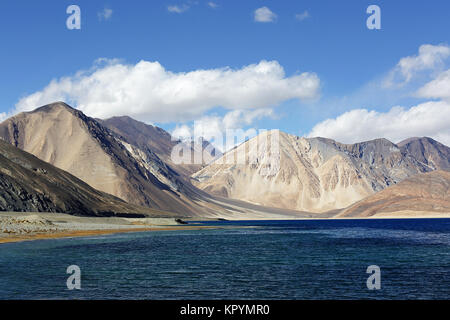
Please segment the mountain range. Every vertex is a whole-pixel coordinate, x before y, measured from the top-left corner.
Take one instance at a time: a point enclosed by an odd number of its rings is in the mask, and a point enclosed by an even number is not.
[[[379,139],[353,144],[343,144],[330,139],[320,138],[302,138],[274,130],[249,140],[193,175],[196,186],[210,193],[251,202],[262,205],[314,212],[322,212],[345,207],[414,175],[434,170],[447,168],[449,148],[431,139],[421,139],[424,148],[411,152],[410,146],[417,140],[412,140],[406,144],[399,146],[385,139]],[[235,158],[245,154],[246,164],[237,165],[226,158]],[[272,147],[272,140],[278,144],[278,156],[268,156]],[[278,138],[273,140],[273,135]]]
[[[196,202],[204,197],[203,193],[181,179],[179,174],[166,164],[149,148],[141,149],[102,125],[98,121],[63,103],[54,103],[37,109],[31,112],[24,112],[8,119],[0,124],[0,137],[4,140],[21,149],[34,155],[42,160],[68,172],[95,188],[120,198],[132,204],[185,214],[195,214],[203,209]]]
[[[376,207],[371,197],[380,196],[392,205],[391,193],[400,192],[402,186],[410,190],[419,185],[420,180],[446,181],[449,168],[450,148],[430,138],[411,138],[396,144],[384,139],[351,144],[343,144],[327,138],[303,138],[274,130],[259,135],[222,154],[206,141],[188,144],[174,139],[163,129],[126,117],[116,117],[104,120],[91,118],[61,101],[13,116],[0,124],[0,138],[22,152],[15,151],[16,159],[32,157],[51,167],[46,172],[63,172],[71,181],[48,203],[38,201],[34,206],[27,202],[20,205],[18,200],[3,190],[0,199],[4,204],[2,210],[62,211],[72,213],[78,210],[94,215],[102,212],[145,213],[148,207],[156,214],[209,217],[249,217],[258,218],[356,216],[372,216],[377,212],[368,213],[360,208]],[[3,176],[0,183],[15,184],[36,197],[49,194],[36,187],[29,190],[25,186],[49,185],[47,181],[35,178],[37,172],[22,166],[13,166],[3,154],[9,152],[3,143],[1,153],[3,157],[2,167],[33,179],[33,183],[27,180],[17,181],[14,174]],[[192,156],[201,152],[204,162],[197,164],[173,162],[171,155],[174,147],[182,143]],[[82,197],[84,206],[63,206],[62,194],[75,190],[89,190]],[[427,210],[442,212],[446,207],[438,197],[431,197],[430,202],[436,201],[440,204],[423,207]],[[92,203],[104,203],[104,197],[110,197],[117,207],[106,209],[97,207]],[[429,183],[431,194],[445,190],[445,183]],[[444,200],[449,198],[448,185],[443,194]],[[366,199],[367,203],[355,209],[357,204]],[[36,164],[33,168],[44,167]],[[236,162],[241,157],[244,161]]]

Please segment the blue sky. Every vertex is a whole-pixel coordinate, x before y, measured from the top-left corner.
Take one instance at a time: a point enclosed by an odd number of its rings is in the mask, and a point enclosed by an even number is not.
[[[193,120],[222,121],[225,115],[234,110],[240,110],[242,119],[251,111],[264,110],[240,122],[243,128],[277,128],[298,135],[307,135],[318,124],[328,119],[336,119],[341,115],[356,109],[366,109],[380,114],[389,113],[393,106],[402,105],[405,112],[410,108],[429,101],[447,101],[445,97],[418,96],[415,92],[450,67],[445,52],[437,63],[407,83],[398,86],[380,87],[402,58],[418,56],[421,45],[448,46],[450,25],[450,2],[444,0],[424,1],[382,1],[376,0],[316,1],[252,1],[216,0],[214,8],[207,4],[211,1],[130,1],[102,0],[42,1],[2,0],[0,4],[0,112],[10,115],[18,111],[17,105],[21,99],[46,88],[54,78],[57,82],[63,77],[72,77],[79,71],[91,72],[112,64],[134,66],[141,61],[157,62],[168,72],[180,74],[197,70],[216,70],[226,67],[236,70],[263,61],[276,61],[288,78],[308,72],[316,76],[321,84],[312,99],[281,98],[270,104],[254,108],[250,105],[242,107],[238,98],[225,108],[208,99],[210,105],[191,113],[184,119],[150,119],[155,113],[149,113],[140,117],[138,112],[131,115],[144,121],[155,123],[169,130],[193,126]],[[81,9],[81,30],[67,30],[66,25],[66,7],[76,3]],[[369,30],[366,26],[366,7],[376,3],[381,9],[381,30]],[[450,135],[432,122],[434,127],[418,130],[416,135],[432,135],[443,140],[449,139]],[[255,10],[266,6],[277,17],[271,22],[255,22]],[[329,133],[333,138],[346,140],[347,136],[336,131],[315,130],[319,133]],[[101,115],[116,115],[125,109],[113,108],[110,114],[103,109]],[[403,137],[401,133],[392,133],[387,129],[386,137],[393,139]],[[106,8],[112,13],[106,20],[98,15]],[[112,59],[100,66],[94,62],[100,58]],[[187,102],[176,106],[185,110],[191,107]],[[169,7],[177,6],[182,12],[170,12]],[[296,13],[305,16],[303,20],[296,19]],[[358,134],[355,139],[372,137]],[[75,106],[82,101],[72,97]],[[86,107],[85,111],[94,109]]]

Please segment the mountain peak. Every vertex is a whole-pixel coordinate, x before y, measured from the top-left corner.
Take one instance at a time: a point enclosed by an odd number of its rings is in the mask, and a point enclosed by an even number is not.
[[[443,144],[436,140],[430,137],[425,136],[423,137],[413,137],[405,139],[398,143],[396,144],[400,147],[404,146],[408,144],[416,142],[421,143],[430,143],[434,145],[439,144]]]
[[[434,170],[438,169],[445,170],[450,170],[450,148],[443,144],[431,138],[427,137],[415,137],[404,140],[398,144],[402,151],[411,155],[420,162]]]
[[[51,103],[37,108],[34,110],[29,112],[29,113],[48,112],[59,110],[63,109],[66,110],[72,111],[77,110],[66,103],[62,101],[58,101]]]

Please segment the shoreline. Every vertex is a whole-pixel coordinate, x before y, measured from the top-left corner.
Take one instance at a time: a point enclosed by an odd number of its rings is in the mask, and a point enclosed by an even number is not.
[[[15,212],[0,212],[0,244],[7,243],[38,240],[78,237],[99,236],[120,233],[138,232],[159,231],[166,231],[210,229],[216,227],[210,226],[188,225],[180,224],[172,218],[135,218],[113,217],[87,217],[58,213]]]
[[[0,238],[0,244],[9,243],[40,240],[84,237],[106,235],[124,233],[144,232],[155,231],[181,231],[192,230],[211,229],[215,229],[218,227],[202,226],[166,226],[168,227],[138,228],[133,228],[125,229],[127,228],[114,229],[92,230],[78,230],[66,231],[50,233],[38,233],[26,235],[22,235],[12,236]]]
[[[136,232],[163,231],[178,231],[225,228],[228,226],[182,225],[177,223],[172,219],[150,218],[111,218],[81,217],[64,214],[38,213],[0,213],[0,244],[39,240],[108,235],[112,234]],[[337,221],[354,220],[384,220],[421,219],[450,219],[450,214],[446,213],[441,214],[421,212],[402,211],[395,214],[387,212],[368,217],[280,217],[280,219],[241,216],[234,219],[227,218],[224,222],[255,221],[322,221],[333,220]],[[187,218],[186,221],[197,222],[222,222],[218,218],[207,217]]]

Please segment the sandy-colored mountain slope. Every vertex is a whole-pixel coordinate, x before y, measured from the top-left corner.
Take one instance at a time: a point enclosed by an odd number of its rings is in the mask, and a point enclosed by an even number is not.
[[[21,113],[0,123],[0,138],[60,168],[65,170],[99,190],[112,194],[130,203],[166,211],[177,213],[183,216],[237,219],[281,219],[303,217],[310,217],[311,213],[262,207],[238,201],[212,196],[196,188],[165,164],[149,146],[140,148],[124,137],[106,128],[96,120],[88,117],[81,112],[59,101],[30,112]]]
[[[111,195],[96,190],[74,176],[43,161],[30,154],[19,149],[4,141],[0,140],[0,211],[57,212],[93,216],[114,216],[123,214],[130,217],[141,215],[163,217],[176,216],[173,214],[129,204]]]
[[[161,128],[138,121],[126,116],[115,117],[104,120],[96,119],[102,124],[120,136],[129,143],[136,146],[142,150],[152,150],[162,160],[176,171],[189,180],[190,176],[214,160],[214,158],[221,156],[220,151],[216,149],[209,143],[205,141],[197,143],[186,144],[178,140],[174,140],[170,134]],[[190,155],[187,163],[175,163],[172,159],[172,152],[175,146],[183,143],[183,150],[187,150]],[[195,164],[193,159],[201,159],[203,162]]]
[[[450,170],[450,148],[432,139],[427,137],[423,137],[419,138],[415,137],[416,138],[410,138],[403,141],[398,144],[402,151],[410,154],[416,159],[420,162],[434,170]]]
[[[187,184],[154,153],[150,150],[142,150],[120,139],[112,132],[93,119],[63,103],[59,102],[44,106],[31,112],[24,112],[6,120],[0,124],[0,137],[6,141],[20,148],[57,167],[67,171],[97,189],[114,195],[130,203],[182,214],[195,215],[203,214],[204,210],[201,204],[203,195],[201,191]]]
[[[322,212],[345,207],[406,178],[431,169],[417,161],[409,155],[404,153],[394,144],[385,139],[381,139],[350,145],[341,144],[330,139],[318,138],[302,138],[273,130],[247,141],[192,176],[196,186],[210,193],[268,206],[314,212]],[[279,152],[273,152],[272,139],[279,135]],[[238,155],[245,155],[245,164],[228,159],[237,159]]]
[[[385,217],[408,216],[413,217],[417,215],[424,216],[436,216],[446,214],[450,217],[450,172],[440,170],[416,175],[406,179],[396,185],[389,187],[354,204],[340,212],[336,217]]]

